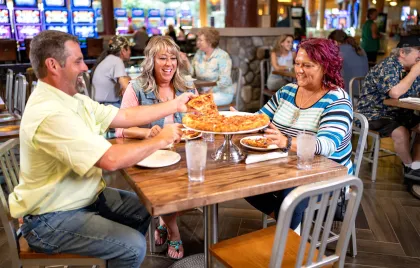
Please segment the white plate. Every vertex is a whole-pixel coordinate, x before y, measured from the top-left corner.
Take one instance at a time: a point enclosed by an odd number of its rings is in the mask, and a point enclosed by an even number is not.
[[[240,131],[234,132],[219,132],[207,131],[199,130],[187,127],[184,123],[184,127],[187,129],[192,130],[199,132],[205,133],[220,134],[244,134],[258,131],[259,130],[266,128],[269,124],[266,125],[258,128],[247,130]],[[242,116],[250,115],[254,115],[253,113],[243,112],[236,112],[226,111],[222,111],[218,113],[221,115],[227,116],[226,117],[239,115]]]
[[[151,168],[157,168],[172,165],[180,161],[181,157],[178,153],[172,151],[164,150],[158,150],[137,164],[139,166]]]
[[[244,142],[242,141],[245,139],[253,139],[264,138],[264,136],[249,136],[245,137],[240,140],[240,144],[245,147],[253,150],[262,151],[268,151],[278,149],[280,148],[278,146],[274,144],[270,145],[266,148],[255,147],[253,146],[248,145]]]
[[[181,141],[192,140],[202,137],[202,133],[200,133],[202,132],[196,131],[199,132],[199,133],[200,134],[195,137],[186,139],[187,138],[183,137],[182,136]],[[183,128],[182,131],[187,130],[189,129]]]

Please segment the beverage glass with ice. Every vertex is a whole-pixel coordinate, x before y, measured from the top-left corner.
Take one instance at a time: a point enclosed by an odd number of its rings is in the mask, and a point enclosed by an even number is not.
[[[185,145],[186,151],[187,166],[188,172],[189,182],[203,182],[205,177],[204,176],[206,164],[207,154],[207,144],[205,141],[197,140],[195,141],[187,141]]]
[[[312,165],[314,157],[316,146],[316,136],[315,134],[303,131],[304,132],[299,132],[297,136],[297,158],[298,156],[297,168],[300,169],[307,170],[312,168]]]

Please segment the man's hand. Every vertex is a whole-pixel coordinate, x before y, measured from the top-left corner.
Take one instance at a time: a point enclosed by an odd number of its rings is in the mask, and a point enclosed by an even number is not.
[[[175,98],[174,101],[176,102],[177,112],[187,112],[188,110],[186,103],[195,96],[196,96],[195,94],[187,92],[188,93],[183,93],[183,94]]]
[[[160,126],[158,125],[153,126],[151,129],[149,129],[145,136],[145,138],[151,138],[157,136],[162,130]]]
[[[420,76],[420,61],[418,61],[418,62],[414,64],[411,68],[410,72],[415,72],[413,73],[417,76]]]
[[[183,133],[182,130],[182,125],[180,124],[169,124],[164,126],[164,127],[160,132],[155,138],[157,138],[162,140],[166,143],[161,147],[165,147],[170,144],[175,142],[176,143],[180,141]]]

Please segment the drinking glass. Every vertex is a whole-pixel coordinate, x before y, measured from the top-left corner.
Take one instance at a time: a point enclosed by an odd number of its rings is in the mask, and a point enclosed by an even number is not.
[[[214,142],[215,137],[213,133],[202,133],[202,139],[205,141],[210,142]]]
[[[194,141],[187,141],[185,145],[186,151],[187,166],[188,172],[188,177],[190,182],[203,182],[205,178],[205,171],[207,155],[207,142],[199,140]]]
[[[297,168],[300,169],[307,170],[312,168],[312,165],[314,157],[316,146],[316,136],[315,134],[303,131],[304,132],[299,132],[297,136],[297,158],[298,156]]]

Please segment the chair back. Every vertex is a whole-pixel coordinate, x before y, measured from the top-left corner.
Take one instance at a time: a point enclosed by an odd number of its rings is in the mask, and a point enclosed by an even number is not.
[[[350,80],[349,85],[349,95],[351,99],[354,108],[355,107],[356,107],[358,99],[359,99],[361,87],[362,87],[362,83],[364,79],[364,77],[354,77]]]
[[[17,60],[17,45],[16,40],[0,40],[0,62],[12,61],[16,62]]]
[[[261,108],[265,103],[264,102],[264,90],[266,87],[268,77],[271,72],[271,68],[270,59],[263,59],[260,63],[260,87],[261,91],[260,104]]]
[[[236,109],[240,110],[239,106],[241,97],[242,81],[242,70],[240,69],[241,68],[233,67],[231,71],[231,73],[232,83],[236,83],[235,94],[235,98],[234,96],[235,101],[235,105]]]
[[[18,162],[19,144],[19,138],[11,139],[5,142],[0,145],[0,168],[4,176],[6,187],[3,188],[0,184],[0,219],[5,231],[9,247],[10,256],[13,264],[12,267],[20,267],[19,262],[19,249],[18,238],[20,235],[15,220],[10,215],[10,211],[7,200],[7,197],[9,193],[13,192],[14,187],[18,184],[19,166]]]
[[[9,114],[12,114],[13,112],[13,95],[14,74],[12,70],[10,69],[7,70],[6,79],[6,90],[5,103],[7,107]]]
[[[303,227],[295,267],[321,267],[338,261],[338,267],[343,267],[351,233],[351,227],[354,223],[355,219],[361,200],[363,188],[363,183],[359,178],[352,176],[346,176],[301,186],[295,189],[286,197],[281,206],[278,218],[274,243],[270,263],[270,268],[276,268],[281,267],[292,216],[297,205],[304,200],[309,199],[308,209],[307,207],[308,214],[303,223]],[[341,189],[348,186],[353,189],[349,194],[349,200],[334,255],[324,256],[327,244],[332,242],[328,240],[332,225]],[[309,237],[311,237],[308,251],[306,248]],[[303,265],[305,253],[307,253],[306,263]],[[316,250],[319,245],[318,255],[315,256]]]
[[[25,108],[26,100],[26,94],[28,86],[28,84],[26,78],[23,74],[17,74],[15,78],[15,84],[13,100],[13,113],[19,116],[22,116]]]
[[[359,136],[357,144],[357,146],[353,163],[354,167],[354,176],[359,177],[359,175],[362,159],[363,161],[363,155],[366,143],[369,130],[369,125],[366,117],[362,114],[355,112],[353,114],[353,120],[357,119],[360,123],[360,128],[354,124],[353,125],[353,132],[357,132]]]
[[[86,42],[87,46],[87,57],[90,58],[95,58],[99,57],[103,50],[103,38],[87,38]]]

